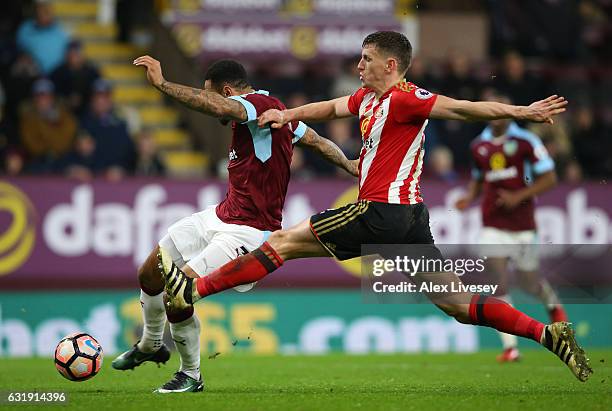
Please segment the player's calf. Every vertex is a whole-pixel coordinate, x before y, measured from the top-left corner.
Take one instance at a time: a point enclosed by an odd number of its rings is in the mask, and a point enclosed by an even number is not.
[[[158,260],[157,256],[159,252],[159,246],[157,246],[138,269],[137,274],[140,287],[147,295],[154,296],[160,294],[164,289],[164,281],[158,265]]]

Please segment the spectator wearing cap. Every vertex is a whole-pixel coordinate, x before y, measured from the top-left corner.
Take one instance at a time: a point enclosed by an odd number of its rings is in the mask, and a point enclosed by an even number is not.
[[[91,62],[87,61],[82,51],[82,44],[77,40],[72,40],[69,44],[66,51],[64,62],[57,68],[53,72],[50,77],[56,86],[57,94],[65,99],[69,107],[78,115],[82,115],[86,111],[94,82],[100,77],[99,71]]]
[[[20,117],[20,129],[22,144],[28,157],[30,170],[34,172],[43,172],[50,171],[55,160],[67,153],[70,149],[77,130],[77,121],[71,112],[57,102],[54,93],[54,85],[49,79],[41,78],[34,83],[32,92],[33,96],[31,104],[24,107]]]
[[[96,155],[105,171],[106,176],[113,179],[118,179],[122,176],[133,171],[136,157],[134,143],[129,134],[126,122],[119,117],[114,108],[111,94],[112,88],[109,82],[101,78],[94,82],[89,112],[82,118],[81,125],[93,138],[96,146]]]
[[[45,75],[50,74],[54,69],[60,65],[63,59],[67,45],[69,41],[69,37],[61,25],[55,20],[51,6],[50,1],[38,0],[35,5],[35,14],[34,19],[29,19],[22,23],[17,32],[17,44],[20,49],[32,56]]]

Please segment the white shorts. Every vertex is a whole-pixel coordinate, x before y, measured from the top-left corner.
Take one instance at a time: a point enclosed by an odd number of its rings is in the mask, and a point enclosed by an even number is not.
[[[191,215],[180,220],[168,228],[168,234],[163,237],[158,244],[170,252],[175,263],[181,267],[187,263],[199,276],[204,276],[232,260],[254,250],[263,244],[269,236],[270,231],[262,231],[249,226],[223,223],[218,217],[215,210],[217,206],[212,206],[202,211]],[[253,288],[254,283],[234,287],[239,291],[247,291]]]
[[[538,249],[538,237],[535,230],[517,231],[502,230],[497,228],[489,227],[483,227],[480,234],[480,248],[483,256],[492,257],[506,257],[510,259],[518,270],[525,271],[532,271],[537,270],[539,266]]]

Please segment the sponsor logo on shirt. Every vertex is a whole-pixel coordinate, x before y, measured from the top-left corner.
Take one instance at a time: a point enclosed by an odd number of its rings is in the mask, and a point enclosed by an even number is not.
[[[237,154],[235,150],[236,149],[232,149],[229,153],[229,161],[237,160],[238,158]]]
[[[492,182],[509,179],[515,178],[518,176],[518,172],[517,167],[513,166],[512,167],[501,169],[487,171],[485,175],[485,180],[488,182]]]

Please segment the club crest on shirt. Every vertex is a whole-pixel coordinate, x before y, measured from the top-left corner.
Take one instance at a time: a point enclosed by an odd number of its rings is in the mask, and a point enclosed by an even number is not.
[[[434,95],[432,93],[424,89],[423,89],[420,88],[415,91],[415,95],[418,99],[425,100],[430,98]]]
[[[477,150],[478,154],[483,157],[487,155],[488,153],[488,149],[484,146],[480,146]]]
[[[384,110],[383,106],[380,106],[376,111],[374,115],[375,118],[380,119],[384,114]]]
[[[235,149],[232,149],[229,153],[229,161],[232,161],[237,159],[238,157],[236,152]]]
[[[518,144],[515,140],[511,140],[504,143],[503,148],[504,153],[508,156],[512,156],[517,152],[518,148]]]
[[[371,119],[371,116],[367,116],[369,117],[365,117],[361,120],[360,127],[361,132],[362,136],[365,136],[366,133]]]
[[[489,162],[491,170],[500,170],[505,168],[506,166],[506,159],[503,153],[497,152],[493,154],[492,155]]]

